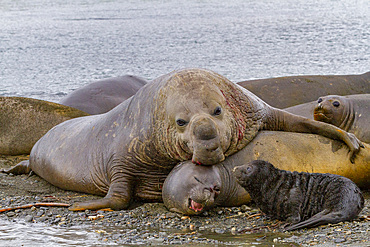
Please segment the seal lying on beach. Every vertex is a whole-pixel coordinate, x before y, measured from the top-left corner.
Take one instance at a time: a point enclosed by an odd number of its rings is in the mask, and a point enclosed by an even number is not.
[[[249,201],[250,198],[237,182],[232,174],[232,168],[259,158],[270,162],[276,164],[277,168],[285,170],[316,173],[331,173],[343,176],[349,178],[359,186],[365,189],[370,189],[370,146],[366,144],[364,148],[357,155],[355,164],[351,164],[347,157],[348,148],[338,141],[332,140],[318,135],[276,131],[261,131],[252,142],[238,152],[228,157],[222,163],[211,166],[194,166],[190,161],[182,162],[173,169],[167,177],[163,185],[162,194],[164,204],[171,211],[189,215],[199,214],[210,208],[217,206],[238,206]]]
[[[90,115],[77,109],[51,102],[36,99],[19,97],[0,97],[0,154],[7,155],[12,155],[29,154],[34,144],[48,131],[57,124],[73,118]]]
[[[148,83],[146,80],[140,77],[131,75],[125,75],[123,76],[115,77],[97,81],[89,84],[78,89],[72,92],[65,97],[61,99],[60,104],[76,108],[83,111],[93,115],[107,112],[115,107],[133,95],[142,87]]]
[[[370,94],[370,72],[358,75],[308,75],[283,77],[264,79],[260,79],[238,82],[239,85],[250,91],[270,105],[281,109],[316,100],[321,96],[326,95],[341,95],[364,94]]]
[[[162,194],[162,198],[165,205],[170,211],[190,215],[199,214],[213,207],[220,206],[240,206],[249,202],[250,198],[246,190],[239,185],[232,174],[232,169],[236,160],[234,157],[237,154],[234,154],[221,163],[211,166],[203,166],[195,165],[189,161],[183,162],[179,164],[170,172],[163,185]]]
[[[191,160],[194,164],[213,165],[222,161],[228,156],[243,148],[263,129],[316,133],[341,140],[347,144],[350,150],[350,159],[353,160],[363,144],[353,135],[328,124],[303,118],[271,107],[248,91],[238,86],[222,76],[210,71],[199,69],[184,69],[162,76],[140,89],[136,94],[107,113],[70,120],[55,127],[37,142],[32,150],[29,162],[24,162],[3,172],[26,173],[32,170],[46,180],[59,188],[84,192],[106,196],[102,199],[75,204],[69,209],[76,210],[110,208],[118,210],[127,208],[133,198],[148,200],[161,200],[161,186],[172,168],[180,161]]]
[[[349,95],[345,96],[331,95],[321,97],[316,101],[307,103],[283,109],[291,113],[319,121],[325,122],[336,126],[348,132],[355,134],[362,142],[370,143],[370,94],[360,94],[356,95]]]
[[[332,223],[333,224],[343,221],[348,221],[353,219],[360,213],[364,206],[364,199],[360,190],[352,181],[344,177],[332,174],[293,172],[277,169],[270,163],[260,160],[256,160],[244,165],[235,167],[233,171],[236,178],[239,184],[248,191],[251,197],[262,211],[268,215],[293,224],[284,229],[289,231],[307,227],[315,227],[324,224]]]
[[[314,110],[314,120],[320,121],[332,124],[346,131],[354,134],[361,140],[367,143],[370,143],[370,94],[363,94],[359,95],[343,96],[332,95],[318,98],[318,104]]]

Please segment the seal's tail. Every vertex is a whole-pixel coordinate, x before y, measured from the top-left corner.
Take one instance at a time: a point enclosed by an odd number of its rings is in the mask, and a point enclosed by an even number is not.
[[[10,174],[10,173],[16,175],[25,174],[29,174],[31,172],[31,168],[29,166],[29,160],[25,160],[12,167],[8,169],[1,169],[0,172]]]

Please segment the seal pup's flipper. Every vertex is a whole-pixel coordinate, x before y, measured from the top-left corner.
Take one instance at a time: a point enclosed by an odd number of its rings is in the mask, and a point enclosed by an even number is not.
[[[12,167],[7,169],[1,169],[0,172],[10,174],[10,173],[16,175],[25,174],[29,174],[31,172],[31,168],[29,166],[29,160],[25,160]]]
[[[290,231],[299,229],[303,228],[307,228],[316,227],[320,225],[323,225],[331,223],[333,224],[346,220],[346,219],[342,213],[337,211],[331,211],[331,213],[328,209],[324,209],[324,210],[316,214],[310,218],[304,221],[292,225],[285,228],[286,231]]]

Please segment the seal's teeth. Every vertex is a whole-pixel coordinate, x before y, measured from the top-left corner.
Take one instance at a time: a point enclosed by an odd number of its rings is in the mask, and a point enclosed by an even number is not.
[[[188,199],[190,200],[190,204],[189,208],[195,211],[195,212],[199,212],[203,210],[203,205],[200,203],[198,203],[192,200],[192,199]]]

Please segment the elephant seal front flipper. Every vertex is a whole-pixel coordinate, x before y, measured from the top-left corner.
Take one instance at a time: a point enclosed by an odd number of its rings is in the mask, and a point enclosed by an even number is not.
[[[264,130],[284,131],[304,133],[311,133],[321,135],[333,139],[340,140],[347,144],[349,149],[350,157],[351,162],[353,163],[356,155],[364,146],[357,138],[354,134],[345,131],[339,128],[327,123],[317,121],[300,116],[289,113],[289,112],[271,107],[270,109],[270,114],[266,114],[267,118],[263,127]]]

